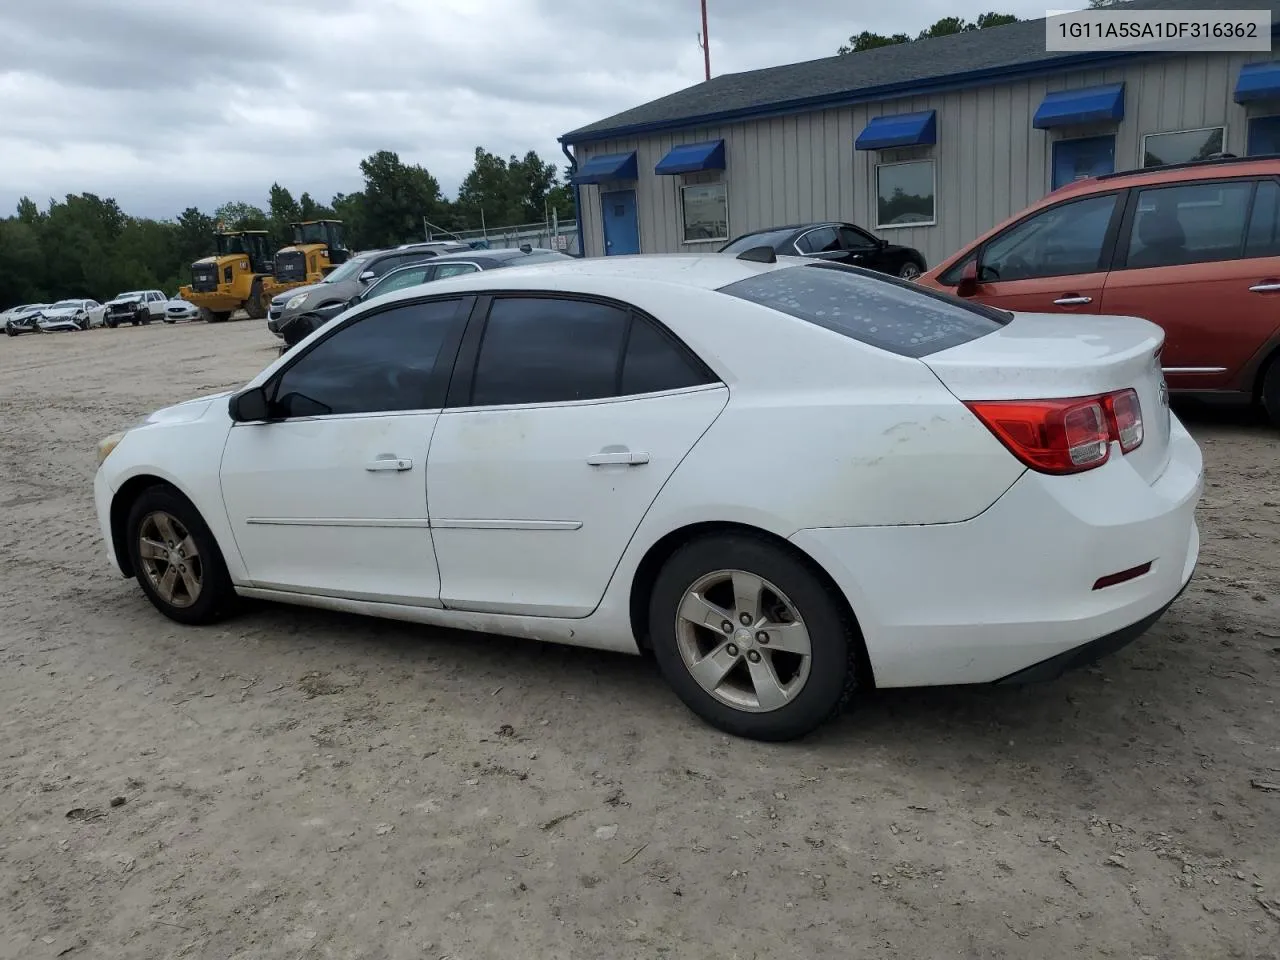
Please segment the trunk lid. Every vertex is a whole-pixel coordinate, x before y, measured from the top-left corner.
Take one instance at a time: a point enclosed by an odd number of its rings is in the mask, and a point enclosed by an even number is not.
[[[961,401],[1038,400],[1099,395],[1131,387],[1138,392],[1144,428],[1143,443],[1124,458],[1149,483],[1158,478],[1167,465],[1170,424],[1168,393],[1158,356],[1165,337],[1161,327],[1137,317],[1019,313],[1001,330],[921,359],[948,389]],[[1112,457],[1120,456],[1118,447],[1113,445]]]

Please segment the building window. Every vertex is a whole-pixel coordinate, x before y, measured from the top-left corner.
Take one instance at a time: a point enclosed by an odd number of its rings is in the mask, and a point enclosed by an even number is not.
[[[1280,116],[1255,117],[1249,121],[1248,132],[1248,140],[1246,153],[1251,156],[1280,154]]]
[[[936,223],[936,189],[935,164],[932,159],[899,163],[881,164],[876,167],[877,195],[877,228],[888,228],[932,225]]]
[[[1223,151],[1225,140],[1225,127],[1219,126],[1194,130],[1144,135],[1142,142],[1142,167],[1148,167],[1204,160]]]
[[[727,185],[722,182],[683,186],[681,190],[682,203],[683,243],[696,243],[728,240]]]
[[[1052,189],[1057,189],[1073,181],[1115,172],[1115,135],[1095,137],[1054,141],[1053,147]]]

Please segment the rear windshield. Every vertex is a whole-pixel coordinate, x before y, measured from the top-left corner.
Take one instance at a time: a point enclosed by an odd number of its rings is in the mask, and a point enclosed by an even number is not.
[[[970,302],[885,275],[832,263],[815,263],[769,271],[722,287],[718,291],[774,309],[900,356],[919,358],[980,338],[1004,326],[1013,316],[1005,311]]]
[[[734,240],[720,248],[718,252],[737,254],[756,247],[765,246],[775,248],[796,231],[792,229],[779,230],[745,235]]]

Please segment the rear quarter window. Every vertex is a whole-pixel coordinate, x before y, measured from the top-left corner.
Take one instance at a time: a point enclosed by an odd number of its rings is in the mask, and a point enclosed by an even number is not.
[[[1002,328],[1013,316],[1007,312],[926,289],[909,282],[837,264],[821,263],[777,269],[718,288],[720,292],[768,307],[902,357],[920,358],[976,339]]]

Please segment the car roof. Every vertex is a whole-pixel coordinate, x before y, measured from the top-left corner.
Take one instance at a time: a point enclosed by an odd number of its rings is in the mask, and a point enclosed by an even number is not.
[[[795,224],[787,224],[759,229],[740,235],[739,238],[774,232],[803,230],[826,226],[840,226],[853,225],[843,221],[824,220]]]
[[[1273,176],[1280,175],[1280,156],[1261,157],[1231,157],[1123,171],[1071,182],[1048,195],[1045,199],[1059,200],[1072,195],[1083,195],[1135,186],[1187,182],[1235,177]]]
[[[385,294],[385,303],[424,296],[424,292],[467,292],[487,289],[572,290],[579,286],[583,292],[602,290],[603,281],[615,280],[627,284],[677,286],[693,289],[714,290],[737,281],[778,269],[800,265],[807,262],[797,257],[779,257],[769,264],[714,253],[702,255],[678,254],[623,255],[597,258],[575,258],[524,265],[518,263],[500,270],[466,274],[443,279]]]

